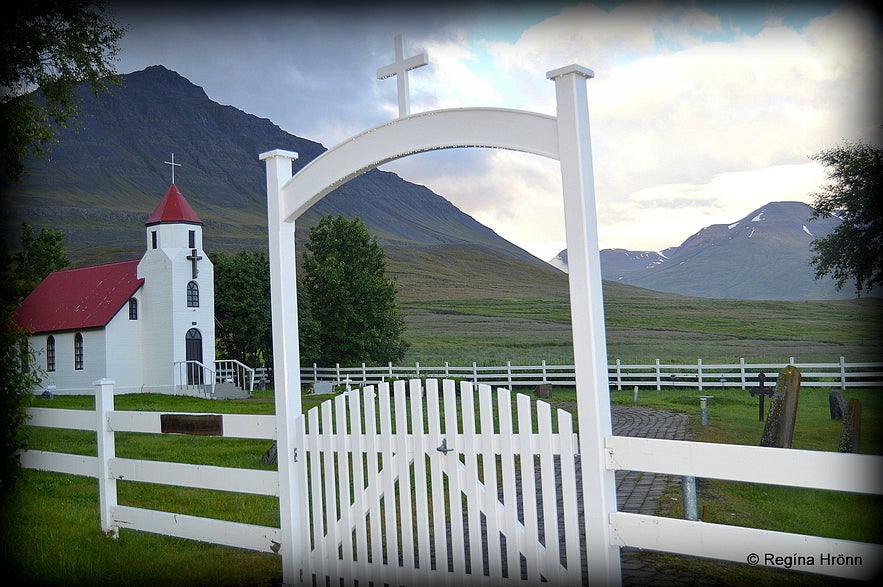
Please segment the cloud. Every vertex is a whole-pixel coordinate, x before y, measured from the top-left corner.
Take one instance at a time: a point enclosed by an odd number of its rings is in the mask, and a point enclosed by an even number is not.
[[[770,200],[806,200],[824,178],[807,163],[809,155],[848,139],[868,139],[879,133],[880,21],[852,5],[834,6],[827,14],[818,4],[733,7],[704,3],[632,2],[605,9],[591,4],[496,7],[442,4],[410,12],[402,6],[352,8],[224,4],[207,13],[202,6],[122,6],[132,28],[124,39],[119,71],[128,72],[160,62],[204,88],[211,99],[269,119],[287,131],[331,146],[397,115],[395,81],[377,81],[376,69],[392,61],[394,34],[404,33],[408,55],[426,50],[431,64],[410,73],[412,110],[482,106],[515,108],[555,114],[555,85],[544,77],[547,71],[575,62],[596,71],[588,87],[601,246],[654,250],[673,246],[708,223],[733,221]],[[523,154],[470,149],[412,157],[386,166],[409,180],[426,185],[507,238],[535,252],[564,240],[559,171],[555,162]]]

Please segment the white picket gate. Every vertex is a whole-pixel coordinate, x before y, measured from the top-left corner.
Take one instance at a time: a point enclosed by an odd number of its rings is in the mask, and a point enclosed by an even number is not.
[[[518,583],[581,584],[583,577],[575,459],[578,445],[569,412],[557,410],[555,433],[550,405],[537,401],[535,414],[528,396],[518,394],[513,415],[510,390],[497,389],[495,402],[489,386],[443,381],[440,389],[437,380],[412,380],[367,387],[332,399],[308,411],[305,447],[307,461],[310,538],[308,568],[314,584],[352,584],[399,585]]]

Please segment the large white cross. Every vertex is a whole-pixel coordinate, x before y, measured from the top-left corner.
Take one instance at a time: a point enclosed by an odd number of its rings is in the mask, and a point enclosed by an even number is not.
[[[174,158],[174,154],[172,153],[170,163],[169,161],[163,162],[171,166],[171,183],[174,184],[175,182],[175,167],[177,166],[181,166],[181,164],[175,162]]]
[[[409,99],[409,85],[407,72],[417,68],[428,64],[428,58],[426,52],[404,59],[404,43],[402,34],[395,37],[395,53],[396,57],[395,62],[377,70],[377,78],[380,80],[393,76],[397,76],[398,96],[399,113],[400,117],[407,116],[410,112]]]

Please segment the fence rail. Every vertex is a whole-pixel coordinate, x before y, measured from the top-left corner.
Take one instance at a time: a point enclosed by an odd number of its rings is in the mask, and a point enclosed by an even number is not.
[[[270,553],[275,553],[281,540],[279,528],[231,522],[164,511],[136,508],[118,504],[116,482],[121,480],[270,496],[278,496],[278,472],[273,471],[128,459],[115,457],[115,432],[162,433],[187,433],[188,428],[202,426],[208,417],[215,428],[210,435],[227,437],[276,440],[276,418],[272,415],[196,414],[165,414],[157,412],[115,411],[113,405],[113,383],[103,380],[95,383],[96,411],[64,410],[49,408],[28,408],[29,425],[42,427],[94,431],[97,437],[98,457],[37,450],[23,451],[20,456],[22,467],[98,478],[101,528],[107,535],[116,536],[120,527]]]
[[[539,463],[543,484],[562,476],[564,500],[588,499],[598,491],[590,488],[587,495],[575,496],[579,476],[569,473],[565,479],[563,462],[572,463],[583,443],[571,442],[572,430],[559,410],[559,439],[553,444],[548,405],[538,401],[540,443],[533,433],[528,396],[518,395],[517,430],[532,431],[515,444],[502,441],[491,416],[493,410],[488,385],[477,387],[483,408],[476,414],[466,392],[455,395],[453,381],[444,382],[443,403],[436,382],[414,380],[408,384],[408,407],[402,382],[394,384],[396,408],[383,407],[367,416],[365,433],[359,428],[361,417],[346,419],[346,404],[358,405],[358,393],[336,396],[308,414],[311,439],[306,442],[314,471],[308,482],[314,497],[326,492],[325,507],[335,507],[334,492],[349,485],[350,466],[358,469],[363,459],[325,458],[319,471],[318,453],[336,448],[346,452],[363,445],[382,455],[383,470],[369,470],[368,485],[356,480],[353,486],[365,488],[372,504],[395,489],[405,500],[412,492],[401,485],[414,468],[417,481],[428,483],[427,470],[449,462],[447,482],[455,489],[476,486],[475,475],[459,484],[461,468],[479,466],[473,458],[462,464],[458,456],[475,444],[475,426],[478,422],[493,455],[508,455],[502,467],[504,503],[514,505],[509,514],[500,511],[497,491],[490,488],[472,498],[486,505],[487,534],[506,536],[506,549],[524,538],[518,518],[513,514],[518,492],[513,478],[530,481],[532,474],[508,461],[532,462],[537,452],[572,449],[559,465]],[[102,380],[95,383],[96,410],[87,411],[29,408],[32,426],[96,431],[97,457],[32,450],[20,454],[23,467],[97,478],[101,527],[108,536],[117,536],[120,527],[264,552],[277,552],[283,529],[118,505],[116,482],[122,480],[274,496],[280,496],[280,474],[272,471],[147,461],[115,457],[115,432],[186,433],[188,426],[212,425],[212,435],[275,440],[277,431],[275,415],[170,414],[113,410],[113,382]],[[628,470],[879,495],[883,495],[883,482],[878,474],[883,464],[880,456],[611,436],[602,438],[607,470]],[[740,562],[758,553],[801,553],[803,560],[790,569],[867,581],[879,574],[883,560],[883,545],[614,511],[607,522],[609,544]],[[330,544],[331,564],[346,575],[352,568],[338,554],[338,546],[349,556],[352,532],[344,525],[344,533],[334,535]],[[578,558],[573,539],[566,541],[568,570],[554,563],[545,568],[559,578],[578,580],[569,562]],[[514,423],[509,390],[496,391],[501,421]],[[432,483],[433,502],[459,512],[462,500],[441,495],[442,483]],[[327,517],[329,529],[345,513],[359,525],[367,522],[362,508],[352,513],[341,496],[344,508]],[[439,535],[447,534],[440,515],[428,516],[420,500],[416,507],[421,516],[406,523],[418,525],[432,519]],[[393,417],[401,438],[419,439],[417,458],[400,442],[389,442]],[[432,417],[427,431],[422,426],[424,411],[444,409],[445,434]],[[557,519],[554,498],[537,502],[545,521]],[[483,484],[494,478],[498,456],[483,459]],[[470,545],[478,545],[480,523],[476,513],[469,522]],[[398,577],[399,565],[377,562],[383,578]],[[371,488],[379,475],[388,477],[384,495]],[[315,510],[312,536],[317,536],[324,511]],[[533,502],[526,497],[540,492],[521,489],[525,508]],[[378,421],[382,438],[365,436]],[[417,541],[422,568],[427,542]],[[401,520],[388,518],[385,527],[400,527]],[[473,569],[471,578],[484,585],[487,581]],[[326,485],[338,473],[346,483]],[[416,419],[410,428],[405,418],[409,410]],[[383,547],[375,545],[371,557],[379,557]],[[309,515],[303,525],[294,531],[307,532]],[[321,574],[323,564],[308,556]],[[462,409],[463,429],[458,426],[458,409]],[[494,568],[501,564],[492,548]],[[380,533],[371,531],[371,540],[379,540]],[[402,512],[411,513],[411,506],[405,502]],[[554,539],[542,546],[554,549]],[[450,462],[447,451],[457,451]],[[461,391],[472,385],[461,382]]]
[[[339,385],[358,386],[372,385],[391,380],[417,378],[461,379],[494,386],[535,386],[545,384],[568,387],[577,385],[574,365],[549,365],[543,360],[539,366],[516,366],[509,362],[501,366],[479,366],[474,362],[469,366],[453,366],[446,362],[443,366],[424,366],[418,362],[411,366],[367,366],[363,363],[360,367],[319,367],[315,364],[301,370],[302,381],[314,383],[327,382]],[[695,364],[665,364],[658,359],[652,364],[625,364],[618,360],[608,366],[608,380],[611,388],[621,390],[636,387],[660,390],[664,388],[696,388],[700,391],[729,388],[747,389],[758,385],[760,372],[765,374],[767,384],[774,385],[779,371],[787,365],[780,363],[747,363],[743,357],[739,363],[729,364],[704,363],[700,358]],[[864,362],[848,363],[843,356],[838,362],[797,363],[792,356],[787,364],[795,365],[801,372],[801,387],[852,388],[883,387],[883,362]]]

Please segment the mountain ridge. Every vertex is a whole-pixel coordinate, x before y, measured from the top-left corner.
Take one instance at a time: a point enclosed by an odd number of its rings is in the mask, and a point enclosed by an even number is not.
[[[96,98],[82,87],[77,94],[82,106],[77,129],[59,128],[49,158],[31,158],[26,161],[27,174],[21,183],[2,186],[11,196],[4,220],[9,238],[16,236],[21,221],[62,229],[75,266],[136,257],[143,253],[143,223],[170,185],[168,161],[171,153],[182,167],[176,167],[176,184],[206,224],[205,241],[208,252],[267,248],[266,172],[258,154],[277,148],[298,152],[295,173],[326,150],[320,143],[288,133],[270,121],[210,100],[204,90],[174,71],[159,65],[121,76],[123,84]],[[392,173],[374,168],[346,183],[311,207],[296,223],[296,241],[302,245],[310,227],[326,214],[361,217],[395,264],[419,248],[430,248],[437,259],[444,251],[471,248],[485,257],[492,274],[494,258],[505,257],[530,267],[535,280],[554,282],[556,292],[567,284],[549,265],[499,235],[427,188],[407,181]],[[498,274],[492,277],[517,289],[518,275]],[[462,286],[469,287],[469,276],[464,276]]]
[[[695,297],[730,299],[779,300],[824,299],[843,299],[857,297],[848,283],[839,292],[832,278],[815,279],[815,270],[810,264],[812,253],[809,247],[813,239],[828,236],[841,221],[835,216],[810,220],[813,208],[803,202],[789,201],[772,201],[752,211],[740,219],[726,224],[713,224],[700,229],[678,246],[668,248],[660,252],[607,249],[601,251],[602,278],[647,289]],[[566,260],[566,250],[555,259]],[[881,295],[876,289],[871,295]]]

